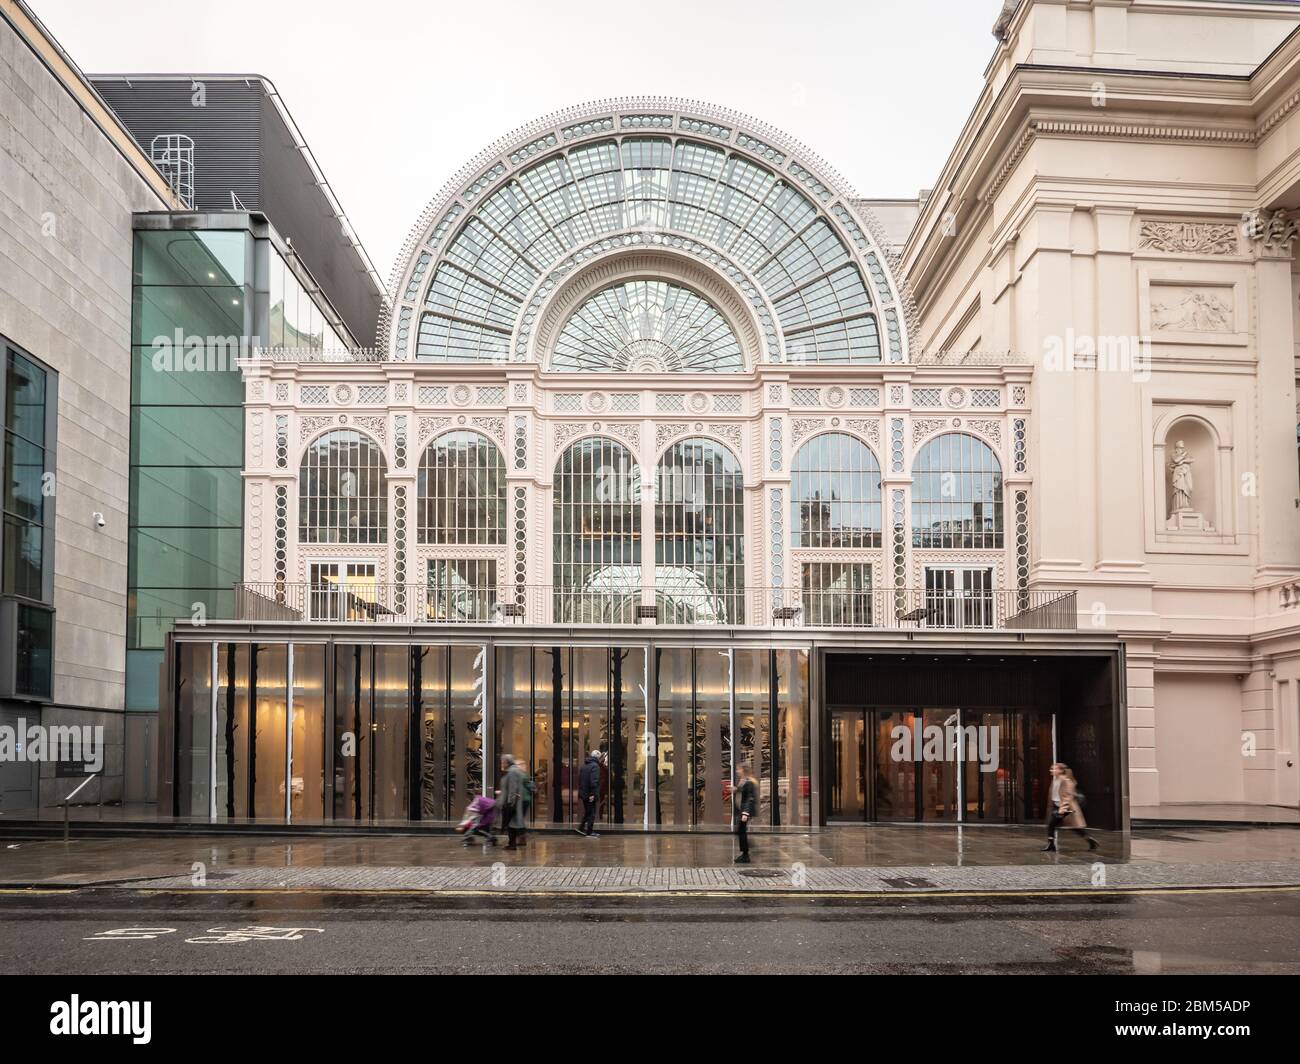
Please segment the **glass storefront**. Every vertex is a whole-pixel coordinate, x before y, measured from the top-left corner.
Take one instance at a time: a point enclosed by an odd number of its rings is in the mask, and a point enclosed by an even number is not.
[[[833,709],[829,715],[829,821],[1028,822],[1043,819],[1053,753],[1053,716],[1050,712],[943,709]]]
[[[759,783],[761,825],[811,824],[809,651],[638,646],[601,646],[221,643],[177,642],[175,657],[174,803],[177,815],[216,820],[454,821],[485,785],[494,786],[503,754],[526,762],[537,787],[530,814],[537,825],[577,824],[584,812],[576,781],[589,754],[600,764],[599,824],[622,826],[729,827],[735,765],[746,763]]]
[[[758,789],[757,826],[796,829],[825,822],[1034,823],[1045,818],[1053,759],[1071,762],[1093,799],[1090,819],[1114,822],[1123,810],[1112,798],[1119,769],[1111,738],[1124,733],[1108,700],[1114,660],[1104,655],[986,661],[882,656],[791,647],[682,645],[681,634],[612,634],[620,645],[546,643],[547,631],[497,627],[464,633],[464,643],[356,642],[355,629],[341,628],[315,643],[174,640],[171,802],[177,816],[216,821],[457,822],[474,795],[497,788],[506,754],[525,762],[537,788],[527,816],[538,827],[576,826],[584,816],[579,776],[590,756],[600,765],[597,823],[612,829],[726,830],[732,826],[734,777],[740,764],[751,770]],[[814,710],[814,677],[826,708]]]

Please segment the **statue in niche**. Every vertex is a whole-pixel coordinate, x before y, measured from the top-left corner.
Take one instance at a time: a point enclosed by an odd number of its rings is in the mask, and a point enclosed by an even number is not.
[[[1212,523],[1192,508],[1192,495],[1194,483],[1192,467],[1194,460],[1182,440],[1178,440],[1173,449],[1169,465],[1171,495],[1169,516],[1166,525],[1168,531],[1176,532],[1213,534],[1215,530]]]
[[[1194,460],[1187,451],[1183,441],[1178,440],[1174,449],[1170,464],[1172,492],[1172,511],[1190,510],[1193,487],[1192,465]]]

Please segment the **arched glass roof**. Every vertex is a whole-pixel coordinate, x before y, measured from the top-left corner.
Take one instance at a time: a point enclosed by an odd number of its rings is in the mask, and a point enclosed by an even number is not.
[[[551,359],[551,369],[563,371],[604,370],[630,370],[640,372],[737,372],[746,368],[740,344],[725,318],[710,302],[688,288],[662,281],[640,280],[613,284],[587,298],[563,326]]]
[[[527,330],[560,275],[587,256],[632,245],[680,248],[719,272],[753,310],[768,349],[753,355],[771,361],[852,363],[903,362],[905,315],[878,244],[856,219],[850,199],[788,152],[793,145],[755,122],[750,128],[764,130],[762,142],[740,129],[680,113],[629,114],[614,103],[607,113],[598,104],[568,112],[561,119],[591,118],[571,125],[538,123],[479,158],[428,212],[401,269],[393,338],[396,357],[440,361],[503,361],[528,357]]]

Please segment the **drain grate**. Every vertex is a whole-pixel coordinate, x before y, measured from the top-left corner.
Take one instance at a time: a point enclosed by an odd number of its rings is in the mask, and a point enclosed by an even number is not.
[[[754,878],[762,878],[766,879],[783,877],[784,873],[779,870],[773,869],[752,868],[748,869],[737,869],[738,875]]]
[[[882,878],[882,882],[895,889],[916,889],[935,888],[939,885],[926,879],[918,877],[901,877],[899,878]]]

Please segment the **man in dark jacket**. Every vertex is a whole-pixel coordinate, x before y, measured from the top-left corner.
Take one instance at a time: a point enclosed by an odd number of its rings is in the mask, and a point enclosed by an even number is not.
[[[733,863],[744,864],[751,863],[749,854],[748,827],[750,820],[757,816],[757,787],[747,766],[742,763],[737,766],[737,779],[733,799],[735,806],[738,841],[740,853]]]
[[[588,837],[598,837],[594,832],[594,824],[600,791],[602,765],[598,751],[592,751],[587,755],[579,777],[579,796],[583,804],[584,813],[579,832]]]

